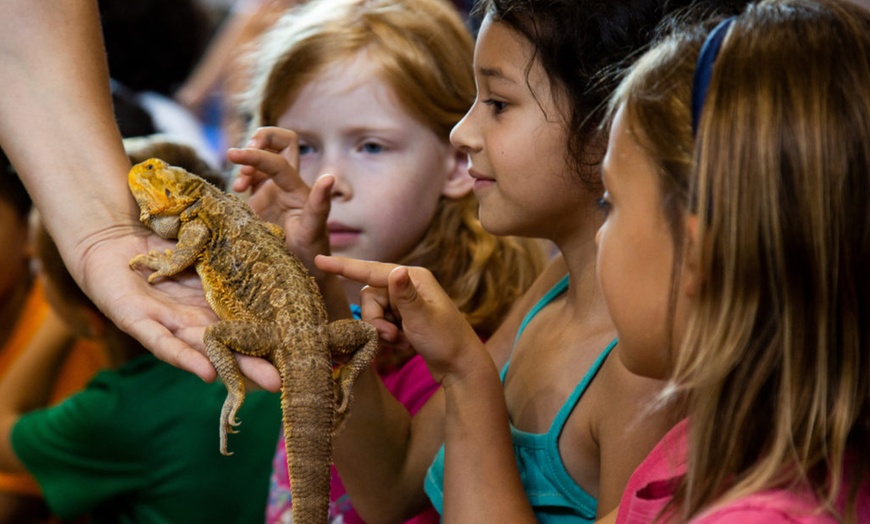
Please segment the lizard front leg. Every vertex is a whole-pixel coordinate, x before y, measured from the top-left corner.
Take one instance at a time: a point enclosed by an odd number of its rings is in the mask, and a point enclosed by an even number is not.
[[[351,355],[351,359],[339,368],[337,380],[336,413],[336,423],[334,431],[337,433],[341,428],[349,410],[352,399],[352,389],[355,382],[360,373],[370,366],[377,352],[379,339],[376,329],[371,325],[360,320],[341,319],[328,324],[329,346],[332,356],[337,357]]]
[[[168,249],[164,252],[152,251],[147,254],[139,254],[128,263],[134,268],[146,267],[155,270],[148,276],[148,282],[153,283],[157,278],[175,275],[194,264],[211,236],[209,228],[202,222],[198,220],[193,220],[183,224],[179,231],[178,241],[175,250]]]
[[[219,433],[221,454],[232,455],[227,450],[227,433],[236,433],[234,427],[240,424],[236,419],[236,413],[244,402],[246,391],[244,378],[232,352],[261,357],[269,357],[281,344],[281,338],[277,330],[265,324],[246,321],[221,321],[207,327],[203,339],[208,357],[228,391],[228,395],[222,407]]]

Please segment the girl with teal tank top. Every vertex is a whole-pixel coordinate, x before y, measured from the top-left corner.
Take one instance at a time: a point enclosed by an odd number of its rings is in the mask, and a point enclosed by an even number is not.
[[[617,343],[615,338],[600,354],[561,408],[546,433],[531,433],[520,430],[511,425],[511,435],[522,482],[538,523],[570,523],[592,522],[596,520],[597,500],[576,483],[565,467],[558,450],[558,441],[567,420],[586,390]],[[427,473],[424,488],[436,510],[443,515],[444,447],[442,445]],[[517,333],[517,339],[521,336],[527,325],[541,310],[566,291],[570,278],[566,275],[527,313]],[[509,361],[502,369],[500,376],[503,383],[510,364]]]

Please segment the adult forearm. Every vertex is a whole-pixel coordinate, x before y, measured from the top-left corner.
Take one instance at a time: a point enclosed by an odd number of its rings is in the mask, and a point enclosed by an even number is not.
[[[200,283],[187,275],[150,284],[139,274],[129,270],[128,262],[135,256],[172,245],[138,223],[139,211],[127,187],[126,175],[130,167],[113,114],[106,63],[95,0],[0,0],[0,142],[27,186],[72,276],[103,312],[122,329],[135,337],[159,358],[171,364],[193,372],[205,380],[213,380],[216,371],[205,356],[195,350],[202,347],[202,330],[216,318],[204,299]],[[268,389],[277,390],[278,373],[273,366],[262,359],[246,358],[241,364],[245,374]]]
[[[19,172],[63,254],[67,257],[73,247],[88,244],[95,232],[106,227],[107,220],[135,220],[133,203],[127,193],[125,175],[129,164],[123,149],[112,109],[107,70],[96,3],[92,0],[0,0],[3,15],[0,19],[0,81],[4,93],[0,100],[0,143]],[[67,258],[75,277],[81,277],[77,262]]]

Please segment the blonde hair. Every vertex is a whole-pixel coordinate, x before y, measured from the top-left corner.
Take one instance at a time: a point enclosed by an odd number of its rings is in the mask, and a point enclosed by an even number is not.
[[[717,501],[734,499],[767,489],[812,489],[826,511],[846,521],[855,521],[855,493],[868,479],[870,427],[870,215],[866,210],[870,191],[870,12],[846,2],[788,0],[755,4],[734,21],[716,60],[698,131],[696,185],[692,191],[699,222],[700,270],[704,278],[674,369],[673,391],[688,394],[690,418],[688,469],[678,496],[682,518],[687,520]],[[845,494],[850,498],[845,514],[838,514],[837,499]]]
[[[446,141],[453,126],[464,116],[476,94],[471,66],[474,43],[456,10],[445,0],[313,0],[287,13],[258,43],[254,79],[244,105],[251,118],[251,131],[262,126],[274,125],[303,87],[327,67],[349,60],[364,50],[377,64],[379,77],[389,85],[405,111]],[[432,272],[480,335],[486,338],[493,332],[515,300],[525,291],[543,267],[545,256],[540,244],[534,240],[499,237],[487,233],[478,223],[476,198],[471,193],[457,200],[442,197],[434,218],[420,243],[398,263],[424,266]]]

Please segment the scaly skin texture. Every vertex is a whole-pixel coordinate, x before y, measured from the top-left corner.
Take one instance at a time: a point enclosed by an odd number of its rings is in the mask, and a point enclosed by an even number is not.
[[[208,355],[229,392],[220,419],[220,451],[227,453],[227,433],[235,433],[237,411],[244,401],[245,385],[233,352],[267,358],[276,366],[282,377],[281,397],[289,476],[291,481],[295,524],[327,523],[328,512],[332,438],[349,410],[353,382],[362,370],[369,366],[377,350],[378,335],[373,327],[361,321],[345,320],[329,323],[318,287],[299,260],[283,247],[283,232],[278,226],[260,221],[243,201],[216,188],[199,177],[154,158],[133,166],[127,180],[141,211],[140,220],[163,238],[178,240],[176,249],[139,255],[129,262],[132,268],[146,267],[154,270],[147,280],[172,276],[193,265],[200,276],[208,303],[221,320],[205,329],[204,341]],[[334,374],[332,357],[347,358],[351,359]]]

